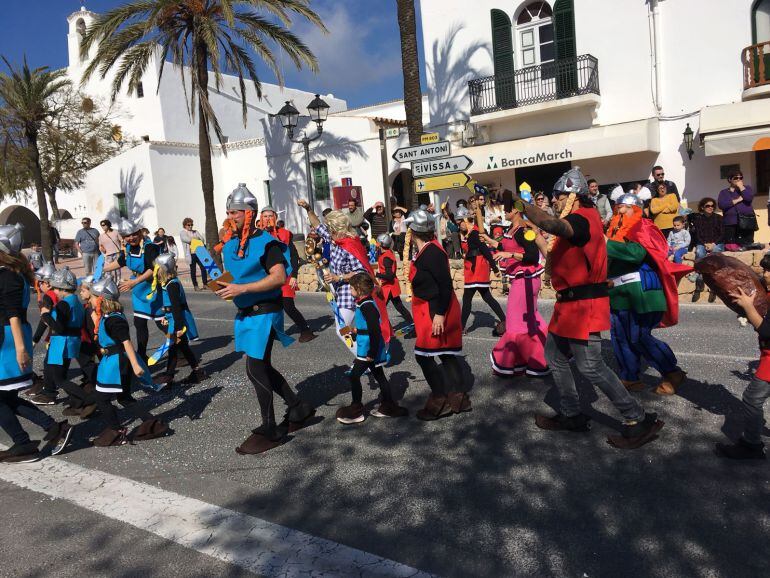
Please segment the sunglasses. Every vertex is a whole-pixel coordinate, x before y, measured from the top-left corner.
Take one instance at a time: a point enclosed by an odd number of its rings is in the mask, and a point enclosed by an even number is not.
[[[743,178],[743,176],[741,175],[737,175],[732,178],[732,180],[742,180]]]
[[[715,208],[715,205],[714,204],[708,204],[704,205],[704,208],[713,208],[711,209]]]
[[[658,173],[653,176],[657,177],[661,177],[665,176],[665,173]]]

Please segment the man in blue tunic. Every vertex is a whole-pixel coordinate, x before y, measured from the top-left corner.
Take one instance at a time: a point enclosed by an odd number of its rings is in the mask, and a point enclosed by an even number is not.
[[[272,344],[277,338],[285,348],[294,341],[284,333],[284,321],[281,300],[281,289],[291,271],[288,247],[257,226],[258,201],[242,183],[227,198],[227,215],[236,225],[236,230],[225,237],[222,253],[225,268],[233,277],[233,283],[219,282],[222,287],[216,294],[224,299],[231,299],[238,308],[234,326],[235,351],[245,353],[247,358],[247,376],[254,386],[260,407],[262,423],[236,450],[239,454],[258,454],[278,446],[285,440],[286,434],[310,425],[316,410],[308,403],[300,400],[282,375],[271,365]],[[278,394],[288,406],[284,420],[277,425],[273,405],[273,393]]]

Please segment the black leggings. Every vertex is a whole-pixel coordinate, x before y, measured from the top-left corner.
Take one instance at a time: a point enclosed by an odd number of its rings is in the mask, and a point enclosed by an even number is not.
[[[263,429],[267,432],[272,432],[277,424],[273,404],[273,393],[277,394],[282,398],[289,408],[289,416],[294,421],[300,421],[304,416],[292,416],[292,410],[300,405],[300,400],[284,378],[271,364],[272,347],[276,332],[271,331],[263,360],[247,356],[247,376],[254,386],[260,408]]]
[[[298,327],[300,331],[305,331],[309,330],[309,326],[306,320],[296,307],[295,299],[293,298],[282,297],[282,304],[283,308],[286,313]]]
[[[147,352],[147,347],[149,339],[148,319],[142,317],[134,316],[134,326],[136,331],[137,349],[137,355],[146,363],[148,359]],[[165,334],[165,330],[159,321],[155,321],[156,326]]]
[[[29,401],[19,397],[19,390],[0,390],[0,429],[4,430],[12,440],[14,444],[23,444],[31,442],[28,434],[23,428],[17,417],[20,416],[46,430],[54,426],[56,422],[49,416]]]
[[[187,361],[191,369],[195,370],[197,368],[198,362],[191,348],[187,335],[183,335],[180,339],[179,343],[174,343],[169,347],[166,374],[174,376],[178,360],[178,354],[180,351]]]
[[[393,397],[389,383],[382,367],[377,367],[373,362],[357,359],[354,362],[349,378],[351,383],[352,403],[361,403],[363,391],[360,379],[367,369],[370,369],[372,375],[376,380],[380,388],[382,396],[382,401],[386,401],[393,402]]]
[[[120,429],[121,424],[118,418],[116,409],[112,401],[115,400],[134,417],[145,421],[155,417],[131,396],[132,369],[126,355],[121,355],[120,362],[120,372],[122,389],[121,393],[112,393],[96,391],[88,395],[84,401],[88,404],[95,403],[102,415],[107,427],[116,430]]]
[[[395,308],[402,317],[407,324],[413,323],[413,319],[411,314],[399,296],[394,297],[390,296],[387,302],[393,304]]]
[[[96,351],[98,348],[92,344],[82,343],[80,353],[78,358],[78,362],[86,382],[93,384],[96,382],[96,375],[98,367],[98,359]]]
[[[462,370],[456,355],[445,354],[438,356],[442,362],[440,367],[438,364],[435,356],[431,356],[415,355],[416,359],[427,381],[433,395],[440,396],[446,396],[449,392],[459,391],[462,378]]]
[[[482,298],[489,306],[501,322],[505,320],[505,314],[501,306],[491,293],[490,288],[485,287],[483,288],[466,288],[463,293],[462,304],[462,327],[465,328],[469,316],[471,312],[472,302],[473,296],[477,290]]]

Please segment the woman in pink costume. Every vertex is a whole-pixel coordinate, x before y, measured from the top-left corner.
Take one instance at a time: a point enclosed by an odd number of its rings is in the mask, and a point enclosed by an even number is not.
[[[527,375],[537,377],[549,374],[544,355],[544,346],[546,338],[546,326],[537,308],[537,301],[544,269],[540,262],[541,250],[545,252],[545,241],[534,231],[525,225],[523,217],[506,198],[505,203],[506,218],[512,223],[508,231],[499,242],[486,236],[482,237],[490,246],[497,249],[495,259],[499,262],[502,274],[506,275],[510,284],[506,316],[506,331],[494,347],[491,356],[492,367],[495,374],[505,376]]]

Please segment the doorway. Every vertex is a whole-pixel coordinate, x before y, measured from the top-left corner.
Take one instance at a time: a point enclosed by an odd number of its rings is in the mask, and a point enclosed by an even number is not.
[[[756,186],[755,190],[757,196],[766,196],[770,190],[770,150],[760,150],[755,152],[756,178],[755,182]]]
[[[572,167],[570,161],[550,164],[515,168],[515,176],[517,192],[520,185],[525,182],[529,184],[533,194],[542,190],[549,198],[552,196],[553,187],[561,176]]]

